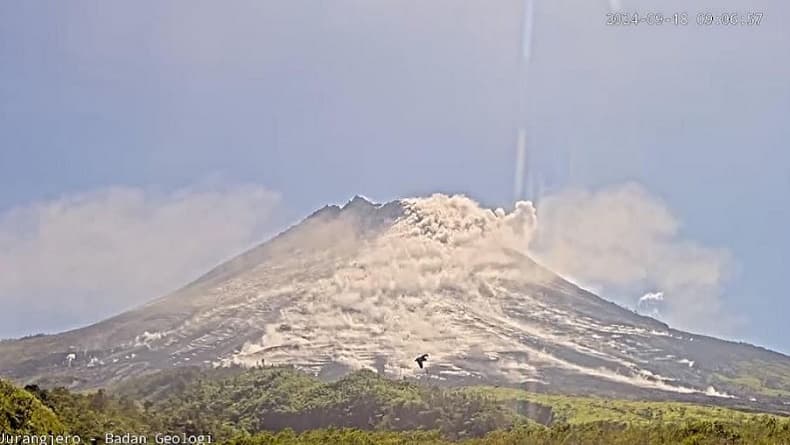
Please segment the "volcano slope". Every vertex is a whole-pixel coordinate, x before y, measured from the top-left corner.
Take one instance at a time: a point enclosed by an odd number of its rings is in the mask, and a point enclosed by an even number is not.
[[[520,201],[512,212],[485,209],[466,197],[436,195],[375,205],[358,196],[343,206],[326,206],[286,232],[220,266],[179,291],[121,315],[72,332],[0,342],[0,375],[19,382],[85,388],[108,386],[132,377],[181,366],[290,365],[331,380],[353,369],[368,368],[394,378],[415,378],[438,383],[513,386],[538,392],[665,400],[684,400],[783,413],[790,411],[790,357],[746,344],[729,342],[672,329],[663,323],[622,308],[576,286],[535,262],[525,252],[536,224],[533,205]],[[424,353],[431,354],[424,370],[417,368],[413,358]]]

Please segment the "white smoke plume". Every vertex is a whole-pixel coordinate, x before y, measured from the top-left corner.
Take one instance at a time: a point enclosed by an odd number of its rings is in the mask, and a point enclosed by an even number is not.
[[[664,300],[664,296],[663,292],[649,292],[638,299],[636,307],[639,312],[656,317],[661,317],[660,307],[659,307]]]
[[[663,292],[649,292],[639,298],[638,303],[640,305],[653,302],[660,302],[664,300],[664,296]]]

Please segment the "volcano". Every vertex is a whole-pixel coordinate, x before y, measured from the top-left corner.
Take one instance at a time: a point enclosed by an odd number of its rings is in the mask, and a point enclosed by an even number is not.
[[[534,391],[614,397],[698,401],[775,412],[790,412],[790,357],[758,347],[675,330],[661,322],[616,305],[577,286],[533,260],[526,251],[536,224],[535,210],[529,202],[519,202],[512,211],[487,209],[465,196],[436,195],[377,204],[358,196],[342,206],[325,206],[280,235],[223,264],[179,290],[136,309],[79,330],[0,342],[0,375],[19,382],[82,388],[105,387],[135,377],[174,367],[290,365],[330,380],[356,369],[369,368],[389,377],[418,379],[441,384],[489,384],[524,387]],[[415,364],[414,357],[430,354],[423,370]]]

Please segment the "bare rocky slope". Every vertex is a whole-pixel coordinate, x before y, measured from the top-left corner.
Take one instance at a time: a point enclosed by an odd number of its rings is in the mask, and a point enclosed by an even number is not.
[[[332,379],[353,369],[369,368],[395,378],[417,378],[445,384],[492,384],[521,387],[540,392],[691,401],[776,412],[790,412],[790,357],[761,348],[684,332],[601,299],[542,267],[524,253],[536,221],[532,205],[520,202],[512,212],[484,209],[466,197],[437,195],[428,198],[406,199],[380,205],[357,196],[343,207],[327,206],[273,239],[220,266],[175,293],[95,325],[65,333],[0,342],[0,375],[20,382],[86,388],[108,386],[131,377],[180,366],[214,366],[272,364],[288,364]],[[424,370],[417,368],[413,358],[424,353],[431,354]]]

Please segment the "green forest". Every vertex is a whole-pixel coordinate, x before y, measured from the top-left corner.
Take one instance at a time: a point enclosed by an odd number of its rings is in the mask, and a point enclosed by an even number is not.
[[[108,389],[80,393],[61,388],[45,389],[32,384],[22,388],[0,380],[0,431],[9,434],[73,434],[102,444],[106,433],[129,433],[150,436],[163,432],[196,435],[211,435],[213,442],[242,445],[275,444],[492,444],[790,444],[790,418],[674,402],[631,401],[537,394],[515,389],[484,387],[445,388],[408,381],[391,381],[369,371],[358,371],[329,384],[290,368],[218,369],[179,368],[142,377]]]

